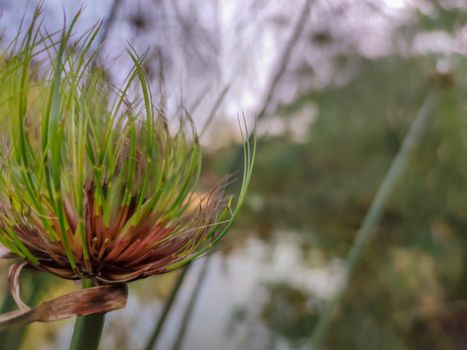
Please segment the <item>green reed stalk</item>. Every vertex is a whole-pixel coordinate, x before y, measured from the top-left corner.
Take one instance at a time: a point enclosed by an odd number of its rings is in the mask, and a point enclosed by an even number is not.
[[[158,339],[161,333],[163,327],[172,307],[175,300],[178,294],[179,290],[183,283],[185,276],[188,271],[191,264],[187,264],[182,270],[176,281],[172,291],[168,299],[165,303],[162,312],[154,329],[144,348],[146,350],[152,350],[155,346]]]
[[[325,308],[311,338],[311,346],[314,350],[323,348],[323,341],[335,311],[336,307],[339,303],[349,283],[351,277],[369,239],[374,235],[376,226],[380,220],[396,184],[407,168],[410,160],[417,146],[420,142],[432,118],[435,108],[438,104],[439,94],[437,91],[432,91],[428,95],[420,108],[414,121],[404,140],[400,149],[393,161],[377,193],[352,245],[345,261],[345,266],[342,278],[337,288],[335,295],[329,302]]]
[[[82,316],[78,316],[76,320],[70,346],[70,350],[97,350],[99,346],[105,319],[105,314],[91,314],[93,315]],[[89,288],[95,285],[92,279],[83,279],[83,288]]]

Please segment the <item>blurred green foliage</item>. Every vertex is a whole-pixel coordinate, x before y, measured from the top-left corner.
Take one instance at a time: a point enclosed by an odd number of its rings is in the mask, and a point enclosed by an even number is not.
[[[429,13],[417,11],[416,16],[418,23],[417,30],[441,30],[449,32],[453,32],[462,28],[467,20],[467,12],[466,12],[455,6],[448,6],[449,1],[431,1],[430,5],[431,8]]]
[[[292,104],[280,108],[279,112],[286,118],[291,115],[311,112],[307,106],[313,105],[318,112],[310,128],[306,142],[295,142],[291,134],[264,138],[260,146],[251,190],[249,211],[243,215],[243,227],[254,227],[267,238],[271,232],[283,229],[300,232],[305,236],[309,247],[319,248],[328,258],[343,257],[348,250],[358,228],[423,99],[431,88],[441,89],[443,98],[429,130],[392,198],[376,235],[360,264],[329,333],[327,341],[331,349],[457,349],[463,341],[449,325],[461,322],[467,314],[461,309],[454,308],[467,294],[467,249],[467,190],[465,186],[467,178],[467,102],[465,98],[467,65],[461,57],[451,57],[452,66],[449,72],[436,71],[437,57],[407,57],[394,56],[378,60],[352,59],[358,73],[346,84],[304,94]],[[312,327],[295,327],[294,324],[308,325],[316,315],[299,312],[291,316],[277,309],[286,303],[282,310],[294,310],[299,291],[273,286],[263,311],[265,322],[275,332],[295,343],[309,334]]]
[[[295,346],[299,345],[305,341],[309,334],[309,330],[313,328],[316,324],[318,314],[315,311],[311,306],[310,297],[306,291],[291,286],[285,283],[279,283],[267,286],[269,290],[269,298],[265,306],[262,311],[262,318],[267,326],[276,334],[280,335],[290,340],[291,344]]]

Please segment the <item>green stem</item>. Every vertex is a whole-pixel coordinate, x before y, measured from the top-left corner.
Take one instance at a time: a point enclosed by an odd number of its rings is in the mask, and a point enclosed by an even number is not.
[[[70,350],[96,350],[98,349],[101,336],[104,324],[105,314],[95,314],[91,315],[83,316],[78,316],[76,320],[73,334],[70,346]],[[83,279],[83,288],[89,288],[95,285],[92,279]]]
[[[347,256],[342,278],[337,288],[334,296],[324,309],[319,321],[313,332],[311,340],[311,348],[315,350],[323,348],[323,341],[335,311],[336,307],[340,301],[348,285],[355,268],[363,253],[366,244],[373,235],[375,231],[374,229],[382,217],[388,201],[398,181],[408,166],[411,158],[417,146],[420,142],[426,130],[433,115],[434,110],[438,102],[439,95],[437,91],[432,91],[427,97],[419,110],[415,119],[401,147],[389,169],[366,215]]]
[[[154,349],[162,330],[166,320],[171,310],[177,295],[182,285],[191,264],[185,265],[177,279],[169,297],[164,306],[164,308],[153,332],[146,345],[144,349],[146,350],[150,350]]]
[[[182,346],[194,309],[204,281],[207,275],[210,260],[213,255],[207,255],[202,262],[202,267],[195,285],[193,289],[186,308],[185,308],[184,312],[178,332],[175,338],[175,341],[172,347],[172,350],[180,350]]]

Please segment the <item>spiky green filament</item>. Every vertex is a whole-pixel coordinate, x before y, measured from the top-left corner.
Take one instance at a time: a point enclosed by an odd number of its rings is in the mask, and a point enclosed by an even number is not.
[[[175,269],[207,252],[225,235],[237,215],[250,179],[255,148],[246,141],[242,187],[238,199],[223,196],[222,184],[207,194],[196,193],[196,187],[201,169],[202,154],[198,139],[188,115],[181,115],[179,131],[171,133],[164,113],[153,106],[153,97],[139,56],[133,51],[128,52],[134,63],[121,89],[115,89],[108,82],[104,73],[93,65],[91,48],[99,28],[93,28],[80,37],[74,38],[73,29],[79,14],[65,31],[55,35],[45,34],[36,20],[0,59],[0,77],[2,84],[0,95],[0,142],[3,152],[0,158],[0,243],[17,255],[37,267],[65,278],[78,279],[89,276],[103,283],[120,283]]]

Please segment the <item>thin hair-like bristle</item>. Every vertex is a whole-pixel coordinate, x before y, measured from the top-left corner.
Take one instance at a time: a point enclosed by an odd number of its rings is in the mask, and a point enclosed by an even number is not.
[[[180,127],[174,134],[170,132],[163,106],[155,107],[149,81],[144,70],[144,55],[139,55],[133,47],[127,50],[133,64],[121,87],[114,88],[94,63],[93,44],[100,30],[99,24],[75,38],[74,27],[80,15],[79,11],[60,32],[49,34],[42,28],[39,13],[25,32],[19,36],[0,62],[0,75],[4,84],[0,97],[0,144],[5,153],[0,158],[0,243],[12,253],[38,268],[71,280],[90,276],[103,283],[120,283],[175,269],[204,254],[218,243],[230,228],[244,199],[252,171],[255,144],[246,138],[246,124],[239,123],[245,142],[243,177],[241,189],[236,200],[223,193],[232,178],[227,178],[207,194],[197,194],[197,184],[201,173],[202,153],[194,122],[186,109],[181,108]],[[39,55],[47,58],[34,63],[41,69],[33,69],[32,61]]]

